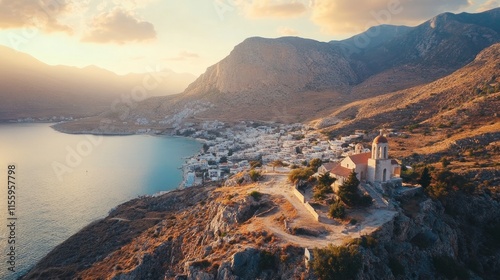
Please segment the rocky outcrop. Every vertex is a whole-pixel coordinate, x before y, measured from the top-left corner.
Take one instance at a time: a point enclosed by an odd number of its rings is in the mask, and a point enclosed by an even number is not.
[[[106,219],[93,223],[59,246],[32,269],[23,279],[53,278],[114,279],[206,279],[213,280],[244,279],[315,279],[313,272],[304,266],[304,248],[288,245],[269,232],[247,228],[249,219],[273,208],[273,200],[266,194],[257,199],[243,192],[238,192],[236,186],[222,191],[216,188],[192,188],[173,192],[160,196],[139,198],[117,207]],[[440,279],[444,278],[475,279],[494,279],[500,272],[500,203],[486,194],[472,196],[457,192],[441,201],[430,200],[423,192],[411,197],[404,197],[395,202],[396,217],[373,233],[370,238],[375,241],[357,243],[362,257],[362,268],[356,279]]]
[[[445,207],[441,202],[431,200],[423,194],[400,202],[402,207],[399,214],[394,221],[383,226],[373,236],[379,241],[375,247],[363,249],[363,271],[357,279],[442,279],[446,278],[471,279],[494,279],[500,271],[500,245],[498,237],[493,235],[500,227],[500,203],[488,197],[468,196],[450,198]],[[448,264],[443,268],[443,262]]]

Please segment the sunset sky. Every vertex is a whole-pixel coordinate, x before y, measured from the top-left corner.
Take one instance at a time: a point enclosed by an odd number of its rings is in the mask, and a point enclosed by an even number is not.
[[[168,68],[178,72],[188,72],[199,76],[206,68],[228,55],[233,47],[248,37],[257,36],[273,38],[284,36],[297,36],[324,41],[347,38],[374,25],[383,24],[407,25],[414,26],[442,12],[479,12],[499,6],[500,0],[307,0],[99,0],[70,1],[66,0],[0,0],[0,44],[25,52],[46,63],[53,65],[60,64],[81,67],[95,65],[122,74],[133,72],[145,72],[146,68],[157,67]]]

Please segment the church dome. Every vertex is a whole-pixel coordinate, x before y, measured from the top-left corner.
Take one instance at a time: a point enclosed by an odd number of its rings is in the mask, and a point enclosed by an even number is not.
[[[373,144],[388,143],[388,141],[386,137],[382,135],[377,136],[373,141]]]

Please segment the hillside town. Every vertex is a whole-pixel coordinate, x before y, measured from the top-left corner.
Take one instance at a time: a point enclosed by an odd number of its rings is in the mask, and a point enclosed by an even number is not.
[[[259,124],[252,122],[242,122],[234,126],[226,127],[224,123],[219,121],[203,122],[201,128],[197,130],[190,136],[198,139],[204,143],[201,152],[187,160],[184,166],[184,187],[200,185],[206,182],[223,180],[234,174],[251,169],[251,162],[258,162],[264,171],[274,169],[269,164],[275,161],[281,161],[285,167],[281,170],[288,170],[305,165],[313,159],[320,159],[323,163],[323,169],[330,172],[333,165],[327,163],[336,163],[351,155],[370,153],[370,150],[357,143],[368,140],[368,135],[363,131],[355,131],[353,135],[344,136],[332,140],[307,125],[301,124]],[[393,159],[392,164],[399,165]],[[363,178],[367,174],[360,174]]]

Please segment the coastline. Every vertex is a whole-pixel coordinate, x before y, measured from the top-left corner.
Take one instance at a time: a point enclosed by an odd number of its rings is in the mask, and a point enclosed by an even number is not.
[[[76,135],[83,135],[106,136],[124,136],[143,135],[147,135],[159,137],[165,136],[169,137],[180,138],[184,138],[194,140],[201,143],[205,143],[207,141],[205,139],[186,136],[173,135],[169,134],[145,133],[140,133],[129,131],[120,131],[122,132],[114,131],[107,131],[97,132],[94,130],[80,130],[66,129],[58,126],[67,122],[59,122],[57,123],[53,123],[50,127],[56,131],[67,134]],[[184,162],[178,169],[182,170],[182,179],[178,186],[172,190],[163,191],[150,195],[153,196],[158,196],[163,194],[168,193],[174,190],[182,190],[186,188],[185,183],[186,185],[188,171],[186,163],[197,155],[199,152],[198,150],[196,153],[190,156],[183,158]]]

